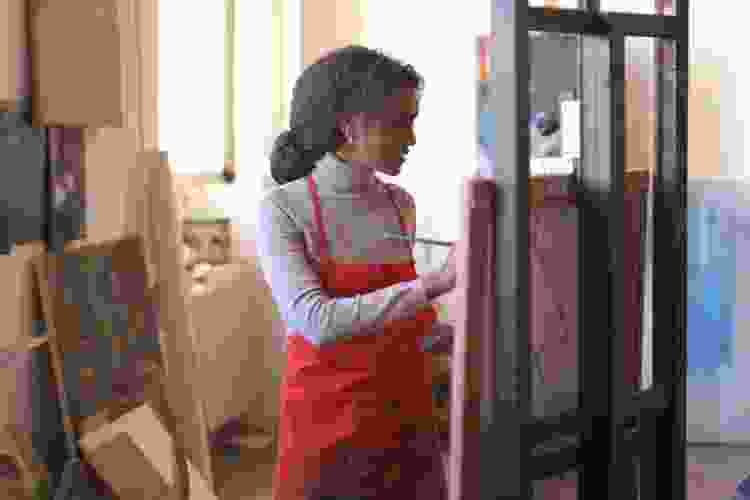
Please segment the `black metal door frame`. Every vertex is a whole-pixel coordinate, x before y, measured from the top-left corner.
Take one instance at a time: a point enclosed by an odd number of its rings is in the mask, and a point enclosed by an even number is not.
[[[496,392],[494,400],[481,415],[484,427],[481,498],[531,499],[532,481],[573,469],[579,470],[578,499],[620,498],[649,500],[659,498],[686,499],[685,442],[686,292],[686,217],[689,0],[676,0],[675,15],[650,15],[601,12],[599,0],[590,0],[579,10],[556,10],[528,6],[528,0],[492,0],[493,43],[491,104],[497,123],[498,164],[495,173],[499,189],[497,208],[497,295]],[[582,34],[582,64],[583,70],[582,157],[578,171],[579,241],[579,376],[581,396],[579,410],[551,418],[534,419],[530,413],[529,278],[529,76],[528,31]],[[653,386],[633,394],[625,384],[622,350],[624,343],[624,230],[625,37],[650,37],[674,44],[674,64],[664,71],[665,60],[659,59],[657,159],[653,182]],[[570,437],[567,445],[543,446],[561,435]],[[638,491],[633,459],[639,458]],[[656,53],[664,58],[663,45]]]

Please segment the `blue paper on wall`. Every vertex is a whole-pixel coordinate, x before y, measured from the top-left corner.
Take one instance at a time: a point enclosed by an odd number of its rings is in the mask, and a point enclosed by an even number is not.
[[[732,367],[734,356],[734,342],[736,271],[736,235],[732,229],[733,213],[704,198],[695,205],[688,207],[688,355],[688,375],[714,375],[721,366]]]

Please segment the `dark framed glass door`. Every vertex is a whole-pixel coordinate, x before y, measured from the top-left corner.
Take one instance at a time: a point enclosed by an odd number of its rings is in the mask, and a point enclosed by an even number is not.
[[[686,497],[685,420],[686,342],[686,224],[688,52],[688,0],[652,0],[595,0],[566,6],[553,0],[493,0],[488,108],[494,120],[490,175],[496,182],[496,265],[494,366],[485,367],[493,378],[492,393],[482,395],[477,453],[482,473],[472,476],[482,484],[471,489],[483,498],[601,498],[646,499]],[[575,287],[563,288],[577,298],[572,367],[559,368],[551,360],[559,350],[537,350],[534,335],[542,321],[533,300],[541,283],[534,273],[545,266],[545,254],[560,262],[561,239],[540,244],[539,208],[530,193],[539,129],[533,119],[544,112],[560,123],[559,156],[571,163],[573,173],[561,182],[574,191],[571,229],[577,244],[568,264],[576,268]],[[556,44],[560,55],[544,57],[543,43]],[[451,488],[452,500],[474,498],[460,488]],[[566,323],[551,312],[546,313],[554,325]],[[561,62],[574,46],[575,62]],[[574,65],[575,82],[567,77]]]

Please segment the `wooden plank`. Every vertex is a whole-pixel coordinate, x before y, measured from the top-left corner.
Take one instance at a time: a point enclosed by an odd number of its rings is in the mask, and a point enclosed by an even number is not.
[[[0,349],[17,345],[21,343],[32,342],[35,331],[35,320],[41,319],[41,312],[38,291],[35,285],[33,270],[33,260],[44,252],[44,244],[40,242],[34,242],[15,246],[13,255],[0,255],[0,283],[2,283],[3,324],[0,330]]]
[[[4,33],[0,40],[0,110],[7,111],[16,111],[16,106],[21,97],[19,88],[20,78],[19,72],[22,68],[23,51],[26,46],[26,0],[4,0],[0,5],[0,33]]]

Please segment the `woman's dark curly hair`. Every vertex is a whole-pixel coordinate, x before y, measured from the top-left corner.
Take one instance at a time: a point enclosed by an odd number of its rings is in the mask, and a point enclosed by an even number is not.
[[[290,128],[276,138],[271,156],[271,175],[277,183],[284,184],[306,176],[314,170],[316,162],[327,153],[335,151],[347,141],[337,124],[340,118],[361,113],[367,116],[382,110],[387,97],[402,89],[414,88],[420,93],[423,87],[423,78],[414,68],[372,49],[361,46],[351,45],[329,53],[305,69],[296,82],[291,103]]]

